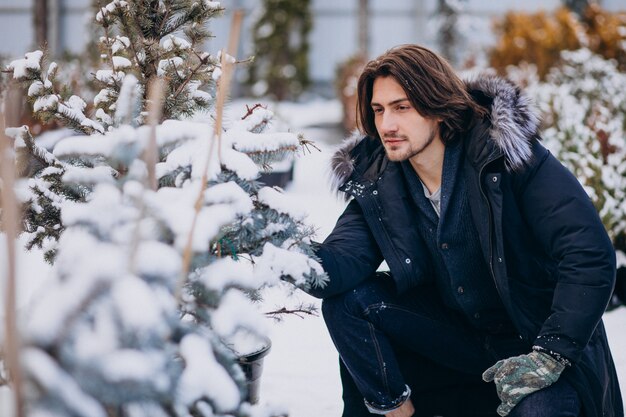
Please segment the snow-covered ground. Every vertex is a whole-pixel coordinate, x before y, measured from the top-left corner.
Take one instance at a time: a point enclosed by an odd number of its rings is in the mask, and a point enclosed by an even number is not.
[[[263,376],[261,382],[261,402],[285,406],[293,417],[338,417],[341,413],[341,389],[338,372],[338,357],[321,317],[298,317],[286,316],[281,323],[269,323],[273,345],[270,353],[265,359]],[[318,228],[317,238],[322,241],[331,230],[345,203],[330,193],[328,185],[328,161],[333,151],[332,147],[340,142],[342,133],[336,127],[316,128],[303,128],[303,126],[319,123],[339,123],[337,102],[318,102],[307,106],[281,105],[276,112],[293,125],[294,131],[304,133],[306,138],[315,141],[321,152],[315,151],[299,158],[296,162],[293,181],[285,190],[301,208],[309,212],[309,222]],[[623,307],[605,315],[605,322],[622,386],[626,387],[626,308]],[[38,253],[20,254],[20,271],[30,279],[19,280],[27,285],[20,288],[20,305],[25,306],[40,282],[45,279],[48,269]],[[288,297],[285,290],[274,289],[266,293],[262,309],[266,311],[275,310],[276,306],[296,305],[300,302],[320,304],[317,300],[301,292]],[[0,415],[10,415],[6,410],[8,399],[7,390],[0,390]],[[5,266],[3,242],[0,238],[0,268]]]

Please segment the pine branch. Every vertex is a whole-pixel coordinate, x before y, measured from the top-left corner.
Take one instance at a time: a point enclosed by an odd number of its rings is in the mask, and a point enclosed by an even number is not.
[[[309,153],[310,154],[312,153],[308,146],[310,146],[317,150],[319,152],[321,152],[321,149],[316,146],[313,141],[308,140],[306,139],[301,135],[298,136],[298,137],[300,145],[303,149],[304,151]]]
[[[139,58],[138,50],[135,43],[137,42],[145,46],[145,39],[141,28],[133,28],[123,11],[119,11],[117,15],[123,32],[127,34],[130,41],[130,47],[136,62],[140,70],[140,76],[144,82],[157,73],[156,63],[152,63],[154,64],[152,71],[149,71],[147,67],[148,59],[148,49],[144,48],[146,59],[142,62]],[[137,34],[141,33],[141,35]]]
[[[246,114],[242,117],[241,116],[241,120],[244,120],[253,114],[254,111],[258,108],[268,109],[267,108],[267,106],[265,106],[259,103],[256,103],[251,109],[247,104],[246,106],[246,110],[247,110]]]
[[[171,13],[171,5],[169,2],[165,2],[165,4],[166,10],[158,30],[159,35],[160,34],[162,34],[165,26],[165,24],[169,17]]]
[[[203,66],[208,63],[210,56],[208,55],[200,59],[200,62],[192,70],[183,81],[174,93],[172,100],[176,100],[185,87],[192,79],[197,73],[199,69]]]
[[[20,128],[10,128],[6,129],[6,134],[13,138],[22,140],[26,146],[30,154],[42,164],[45,166],[55,166],[62,168],[62,163],[51,153],[35,144],[34,140],[27,125],[25,125]],[[16,145],[19,143],[16,139]]]
[[[285,315],[291,314],[296,316],[304,320],[306,314],[307,315],[317,317],[318,315],[316,306],[310,305],[306,306],[302,305],[300,307],[293,309],[287,309],[285,306],[277,310],[266,312],[264,314],[275,319],[281,319]]]
[[[110,64],[113,69],[113,71],[115,71],[115,67],[114,65],[112,52],[110,43],[106,43],[108,44],[104,44],[107,46],[106,50],[109,61]],[[110,42],[111,38],[109,32],[109,25],[107,20],[103,20],[102,25],[102,26],[104,30],[105,37],[107,41],[105,42]],[[116,82],[116,87],[120,88],[118,87]],[[100,9],[103,10],[103,8]]]

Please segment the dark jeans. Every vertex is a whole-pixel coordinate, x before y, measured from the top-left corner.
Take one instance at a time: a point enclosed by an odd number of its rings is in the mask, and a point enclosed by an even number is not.
[[[322,311],[331,337],[340,354],[344,405],[344,417],[363,417],[371,415],[365,406],[364,399],[372,410],[383,412],[394,408],[406,400],[406,386],[412,389],[411,399],[416,409],[416,416],[497,416],[495,410],[499,403],[494,384],[482,382],[481,373],[499,359],[530,352],[530,347],[513,334],[485,335],[472,328],[461,315],[445,307],[435,288],[417,288],[398,297],[390,278],[371,278],[355,289],[338,296],[323,300]],[[509,416],[552,416],[578,416],[580,407],[578,395],[565,380],[561,379],[554,385],[531,395],[521,402]]]

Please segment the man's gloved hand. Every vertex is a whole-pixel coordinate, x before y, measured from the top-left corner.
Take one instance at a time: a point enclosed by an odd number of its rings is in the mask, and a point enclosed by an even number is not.
[[[499,361],[484,372],[482,377],[485,382],[495,381],[498,395],[502,402],[496,411],[501,416],[507,416],[510,412],[523,398],[532,393],[547,387],[556,382],[566,365],[544,352],[534,351],[528,354],[513,357]]]

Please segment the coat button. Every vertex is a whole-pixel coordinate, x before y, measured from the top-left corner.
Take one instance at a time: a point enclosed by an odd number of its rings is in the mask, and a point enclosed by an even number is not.
[[[459,294],[463,294],[464,292],[464,288],[461,286],[459,286],[457,290],[457,291]]]
[[[498,180],[497,176],[494,176],[493,175],[492,180],[494,183],[498,181]]]
[[[410,264],[411,262],[412,261],[408,258],[406,258],[405,261],[406,264]]]
[[[375,189],[372,193],[373,195],[377,195],[378,193],[377,189],[376,191]]]
[[[450,247],[449,246],[447,243],[443,243],[441,246],[441,249],[446,250]]]
[[[475,313],[473,317],[476,319],[480,319],[480,315],[479,313]]]
[[[500,263],[504,262],[503,261],[501,257],[498,257],[498,262]]]

